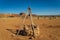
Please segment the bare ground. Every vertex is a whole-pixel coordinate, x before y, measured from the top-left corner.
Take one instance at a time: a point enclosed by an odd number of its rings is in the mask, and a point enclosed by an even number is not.
[[[60,18],[50,20],[48,19],[40,18],[42,19],[37,20],[39,19],[33,19],[34,22],[37,26],[38,24],[39,30],[40,28],[40,33],[39,37],[38,37],[35,39],[33,40],[60,40]],[[27,37],[22,36],[24,37],[20,36],[15,36],[11,35],[14,34],[10,32],[5,29],[13,29],[22,28],[21,25],[23,21],[23,18],[19,17],[15,17],[11,18],[0,18],[0,40],[30,40],[28,38],[30,37],[25,36]],[[25,25],[26,23],[26,25],[30,24],[29,20],[31,19],[26,19]]]

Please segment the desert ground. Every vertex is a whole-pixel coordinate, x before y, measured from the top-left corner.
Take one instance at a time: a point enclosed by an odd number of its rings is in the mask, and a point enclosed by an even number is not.
[[[56,17],[56,19],[49,19],[49,17],[43,18],[45,17],[39,17],[39,19],[36,18],[38,17],[33,17],[33,21],[35,25],[36,24],[39,28],[40,29],[40,33],[39,37],[38,37],[35,39],[33,40],[60,40],[60,17]],[[16,37],[18,36],[14,36],[12,35],[14,34],[9,31],[5,29],[10,29],[14,30],[20,28],[22,28],[22,26],[21,26],[23,21],[23,17],[19,16],[21,17],[1,17],[0,20],[0,40],[29,40],[28,37],[28,36],[23,37],[25,36],[20,36]],[[30,23],[29,19],[30,20],[28,17],[25,22],[25,25],[31,24]]]

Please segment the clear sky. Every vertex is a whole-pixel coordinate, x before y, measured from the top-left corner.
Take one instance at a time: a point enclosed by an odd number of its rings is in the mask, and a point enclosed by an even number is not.
[[[25,12],[26,13],[27,12],[28,4],[28,2],[32,10],[33,15],[34,14],[45,15],[60,15],[60,0],[0,0],[0,13],[13,13],[17,14],[15,13],[19,14],[21,12]]]

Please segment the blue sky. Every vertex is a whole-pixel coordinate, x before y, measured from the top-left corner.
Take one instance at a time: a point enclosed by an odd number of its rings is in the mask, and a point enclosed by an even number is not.
[[[60,15],[60,0],[0,0],[0,13],[13,13],[17,14],[15,13],[19,14],[21,12],[25,12],[26,14],[27,10],[29,4],[32,10],[33,15],[34,14],[45,15]]]

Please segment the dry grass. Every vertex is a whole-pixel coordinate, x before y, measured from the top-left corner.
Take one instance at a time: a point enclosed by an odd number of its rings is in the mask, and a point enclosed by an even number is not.
[[[40,34],[38,38],[35,39],[37,40],[60,40],[60,18],[58,18],[50,20],[48,18],[44,19],[45,18],[40,18],[39,20],[37,19],[33,19],[34,23],[39,26],[40,30]],[[12,17],[14,18],[10,17],[12,18],[0,18],[0,40],[28,40],[28,37],[20,37],[22,36],[15,37],[17,36],[13,37],[11,32],[10,32],[5,29],[14,29],[21,28],[21,25],[23,21],[23,18],[19,17]],[[28,21],[31,19],[26,19],[25,23],[26,25],[31,23]]]

